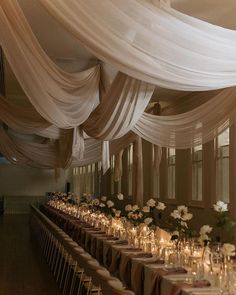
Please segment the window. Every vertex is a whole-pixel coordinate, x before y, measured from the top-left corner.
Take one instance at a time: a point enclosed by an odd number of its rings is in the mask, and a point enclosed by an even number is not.
[[[110,177],[111,181],[111,194],[112,196],[115,192],[115,187],[114,178],[115,162],[115,157],[113,154],[110,159],[110,169],[111,173]]]
[[[131,196],[132,194],[132,184],[133,186],[132,182],[133,166],[133,144],[131,144],[128,148],[128,158],[127,156],[128,160],[128,195]]]
[[[175,173],[176,155],[176,150],[173,148],[168,148],[167,151],[167,195],[168,199],[175,199]]]
[[[152,156],[153,180],[153,197],[155,198],[159,198],[160,196],[160,179],[159,162],[161,157],[162,152],[162,148],[154,145],[152,145]],[[158,159],[156,158],[157,156],[158,158]],[[157,161],[158,163],[156,163]]]
[[[203,171],[202,150],[202,145],[200,145],[193,148],[192,149],[192,200],[195,201],[201,201],[203,200],[202,193],[202,183]]]
[[[221,200],[225,202],[229,202],[229,128],[224,131],[224,132],[220,134],[216,140],[216,200]]]

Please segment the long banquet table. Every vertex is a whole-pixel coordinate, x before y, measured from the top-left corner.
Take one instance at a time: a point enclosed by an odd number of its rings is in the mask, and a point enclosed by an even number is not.
[[[221,294],[219,289],[214,287],[208,286],[209,281],[195,281],[192,274],[187,272],[184,268],[176,267],[165,265],[163,261],[149,253],[142,252],[142,249],[131,247],[126,240],[121,240],[98,229],[83,221],[62,212],[48,205],[41,206],[41,211],[68,234],[75,241],[109,270],[112,275],[118,277],[128,289],[130,289],[138,295],[209,295],[216,295]]]

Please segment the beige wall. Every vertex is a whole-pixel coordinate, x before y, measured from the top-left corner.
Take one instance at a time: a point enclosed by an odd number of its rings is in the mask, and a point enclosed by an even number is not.
[[[0,167],[0,195],[21,196],[41,196],[45,195],[45,192],[56,191],[65,191],[65,183],[71,179],[71,170],[64,170],[60,169],[60,175],[58,180],[56,182],[54,174],[54,170],[48,170],[17,166],[10,164],[2,164]]]

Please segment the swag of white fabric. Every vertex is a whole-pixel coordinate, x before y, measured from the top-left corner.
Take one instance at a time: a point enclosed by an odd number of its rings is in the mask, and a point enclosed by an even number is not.
[[[43,50],[30,28],[17,0],[4,0],[0,2],[0,44],[13,71],[29,100],[41,116],[54,125],[60,128],[73,128],[80,125],[87,119],[91,112],[99,104],[99,91],[100,69],[99,65],[78,73],[68,73],[59,68],[47,55]]]
[[[51,14],[89,50],[100,59],[114,66],[119,70],[135,78],[170,89],[198,91],[223,88],[236,85],[236,32],[216,26],[183,14],[169,7],[158,7],[143,0],[105,0],[101,1],[87,0],[39,0]]]
[[[235,98],[236,92],[235,88],[228,88],[223,90],[212,99],[188,112],[169,116],[160,116],[144,113],[132,131],[144,139],[154,144],[164,147],[171,147],[179,149],[185,149],[205,143],[213,139],[236,121],[236,109]]]
[[[130,77],[124,74],[119,72],[112,83],[102,101],[82,126],[85,132],[91,137],[104,140],[112,140],[123,136],[133,128],[142,115],[150,100],[155,88],[155,86]]]
[[[63,165],[67,162],[71,161],[71,148],[66,145],[66,141],[64,141],[64,145],[62,146],[58,143],[53,142],[43,143],[39,143],[26,141],[15,136],[8,134],[7,130],[4,129],[2,125],[0,125],[0,151],[11,163],[21,165],[27,165],[33,167],[48,169],[61,168],[67,168]],[[94,139],[85,139],[85,152],[83,160],[75,159],[70,163],[72,167],[81,166],[87,165],[92,163],[97,162],[101,159],[101,143]],[[60,155],[60,150],[64,150],[64,151],[64,164],[58,155]],[[71,134],[72,130],[65,135],[68,138]],[[65,152],[66,147],[68,149],[68,153]]]
[[[57,127],[52,125],[39,115],[37,111],[33,107],[29,106],[19,106],[11,102],[4,97],[0,97],[0,121],[4,122],[8,126],[13,129],[21,133],[28,134],[34,134],[53,139],[58,139],[62,131]]]

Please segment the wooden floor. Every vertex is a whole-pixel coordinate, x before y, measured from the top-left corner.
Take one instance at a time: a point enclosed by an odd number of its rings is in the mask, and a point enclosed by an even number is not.
[[[4,216],[0,216],[0,295],[58,295],[60,294],[53,278],[45,262],[41,256],[40,251],[30,234],[29,223],[29,215],[6,215]]]

